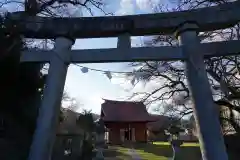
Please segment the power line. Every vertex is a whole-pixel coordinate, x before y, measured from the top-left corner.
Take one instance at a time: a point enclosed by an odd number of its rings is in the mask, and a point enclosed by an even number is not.
[[[87,67],[77,64],[72,64],[74,65],[81,68],[81,69],[85,69],[86,71],[87,72],[88,72],[87,70],[89,70],[103,73],[112,74],[112,73],[119,74],[134,74],[134,70],[133,72],[122,72],[118,71],[104,70],[92,68]],[[39,20],[41,21],[35,21],[23,20],[20,22],[31,23],[36,23],[34,24],[38,23],[43,24],[43,21]],[[46,39],[43,47],[44,49],[47,48],[47,39]],[[55,54],[60,60],[64,62],[65,61],[61,59],[61,57],[56,54]],[[43,68],[43,70],[48,70],[45,68]],[[82,71],[83,73],[83,70]]]
[[[81,68],[82,73],[87,73],[89,70],[97,72],[102,72],[100,73],[106,74],[106,76],[110,79],[112,78],[112,74],[121,74],[130,75],[134,74],[134,70],[133,72],[122,72],[118,71],[104,70],[98,69],[87,67],[77,64],[75,64],[73,63],[72,65],[76,66],[80,68]],[[56,57],[58,57],[58,59],[65,63],[65,61],[55,52],[53,52]],[[43,46],[46,47],[46,44]],[[69,65],[67,62],[66,65]],[[43,69],[46,70],[46,68]],[[46,42],[47,44],[47,41]]]
[[[72,64],[81,68],[87,68],[89,70],[99,72],[105,73],[108,72],[119,74],[131,74],[134,72],[125,72],[115,71],[107,70],[103,70],[92,68],[87,67],[77,64]]]

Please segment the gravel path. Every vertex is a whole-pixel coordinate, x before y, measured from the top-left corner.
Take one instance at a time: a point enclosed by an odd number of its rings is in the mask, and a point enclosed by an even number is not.
[[[134,160],[142,160],[142,159],[139,154],[135,151],[136,150],[132,148],[131,150],[130,148],[128,152],[129,154],[132,158]]]

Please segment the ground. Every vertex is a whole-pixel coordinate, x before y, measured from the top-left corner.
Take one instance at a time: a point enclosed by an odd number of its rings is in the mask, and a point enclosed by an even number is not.
[[[109,146],[109,149],[105,150],[104,153],[105,159],[114,160],[114,159],[119,160],[131,160],[135,159],[142,160],[169,160],[172,156],[172,150],[170,144],[166,142],[155,142],[157,143],[149,144],[126,144],[123,146]],[[201,155],[199,147],[200,146],[196,143],[184,143],[182,147],[179,152],[180,158],[181,159],[185,160],[186,159],[197,160],[201,160]],[[137,153],[132,153],[132,151],[136,152]],[[134,148],[134,150],[132,149],[130,148]]]

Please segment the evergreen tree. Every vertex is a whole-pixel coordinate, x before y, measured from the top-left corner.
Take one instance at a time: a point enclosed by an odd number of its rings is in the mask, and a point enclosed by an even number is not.
[[[27,48],[27,47],[23,40],[18,32],[17,25],[13,24],[5,15],[0,17],[0,39],[1,43],[0,50],[0,67],[1,75],[0,79],[1,93],[0,100],[1,104],[0,106],[1,138],[7,143],[1,144],[0,142],[0,147],[6,147],[1,145],[12,144],[14,141],[14,145],[11,145],[7,148],[6,156],[10,156],[13,154],[7,154],[9,152],[15,154],[15,158],[20,159],[25,159],[28,154],[28,150],[31,143],[31,139],[34,132],[36,120],[44,86],[45,79],[45,75],[40,72],[44,64],[34,63],[20,63],[21,51]],[[10,157],[6,157],[0,154],[0,159],[11,159]]]

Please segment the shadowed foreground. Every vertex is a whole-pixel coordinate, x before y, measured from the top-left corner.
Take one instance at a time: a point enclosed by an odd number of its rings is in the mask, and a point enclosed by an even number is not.
[[[131,154],[130,151],[133,147],[134,148],[136,153],[138,156],[136,156],[140,158],[143,160],[167,160],[172,157],[173,153],[171,147],[168,142],[167,143],[158,142],[153,144],[147,143],[148,144],[143,143],[127,144],[116,146],[109,146],[109,149],[105,150],[104,153],[105,159],[111,159],[128,160],[134,159]],[[199,145],[195,143],[185,143],[179,152],[179,158],[182,159],[201,160],[201,153],[199,147]]]

